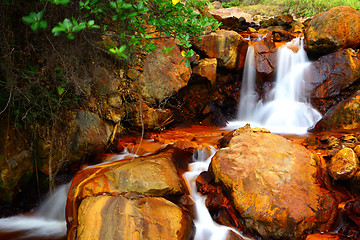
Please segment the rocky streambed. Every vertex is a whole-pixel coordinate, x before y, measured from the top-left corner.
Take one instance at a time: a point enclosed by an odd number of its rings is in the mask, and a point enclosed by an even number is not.
[[[208,171],[202,172],[196,180],[198,190],[207,197],[206,204],[215,221],[245,235],[240,236],[232,232],[226,239],[242,239],[246,236],[252,239],[344,239],[356,239],[359,233],[357,209],[358,193],[356,189],[359,165],[356,153],[358,144],[357,136],[350,134],[333,136],[329,134],[314,136],[295,137],[275,135],[264,129],[247,126],[228,133],[221,130],[198,127],[176,130],[153,136],[154,141],[145,141],[140,146],[140,150],[160,148],[150,155],[107,163],[82,170],[76,175],[71,185],[67,202],[66,215],[68,226],[68,239],[192,239],[196,231],[193,222],[197,217],[194,213],[194,204],[182,176],[193,156],[199,148],[208,151],[210,146],[220,147],[212,159]],[[125,147],[137,149],[138,144],[122,142]],[[350,146],[339,150],[343,144]]]

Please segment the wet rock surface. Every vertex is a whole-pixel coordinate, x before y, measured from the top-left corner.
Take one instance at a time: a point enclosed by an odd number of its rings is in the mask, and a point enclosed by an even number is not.
[[[147,57],[142,74],[139,78],[142,97],[146,99],[149,103],[154,105],[169,97],[185,86],[186,86],[191,76],[191,68],[187,68],[184,64],[178,64],[184,59],[181,54],[178,46],[171,40],[164,40],[159,42],[156,50]],[[172,55],[162,52],[163,46],[168,47],[176,46],[171,51]]]
[[[360,91],[358,91],[343,101],[332,107],[314,127],[311,131],[326,131],[358,129],[360,126],[360,119],[359,115],[360,109]]]
[[[319,56],[324,55],[342,48],[355,48],[359,46],[360,42],[360,12],[351,7],[345,6],[341,6],[333,8],[326,12],[316,15],[311,21],[305,33],[306,41],[308,52],[311,56]]]
[[[194,230],[192,221],[189,215],[183,212],[180,207],[169,201],[163,198],[159,198],[132,196],[126,196],[104,196],[88,197],[81,202],[79,209],[79,225],[76,239],[80,240],[97,239],[155,239],[178,239],[180,240],[191,239]]]
[[[300,237],[305,231],[311,229],[317,231],[329,230],[337,217],[337,208],[336,201],[329,191],[322,188],[317,178],[317,156],[307,150],[303,147],[293,143],[279,136],[268,133],[250,131],[245,133],[241,132],[231,139],[229,147],[221,149],[213,157],[210,168],[215,177],[215,181],[219,183],[229,195],[233,205],[239,213],[247,229],[257,232],[264,238],[285,239],[292,239]]]
[[[67,202],[66,214],[68,223],[68,230],[70,239],[75,239],[76,235],[76,230],[79,224],[78,219],[81,218],[78,211],[78,207],[81,201],[89,197],[102,195],[113,196],[118,196],[124,193],[138,193],[142,195],[157,197],[161,196],[182,195],[186,192],[185,184],[179,175],[175,161],[177,154],[181,156],[187,156],[179,153],[176,149],[170,148],[161,153],[155,154],[150,156],[124,160],[93,167],[79,172],[73,180]]]
[[[208,58],[216,58],[218,62],[218,66],[226,68],[232,70],[241,70],[244,66],[247,48],[247,41],[242,38],[241,35],[234,31],[223,30],[219,30],[215,32],[207,35],[199,42],[195,42],[194,45],[200,51],[205,53]]]
[[[359,164],[357,156],[356,156],[354,151],[350,148],[343,148],[332,157],[330,162],[329,165],[329,172],[330,176],[334,178],[336,180],[347,180],[353,177],[358,170],[359,168]]]

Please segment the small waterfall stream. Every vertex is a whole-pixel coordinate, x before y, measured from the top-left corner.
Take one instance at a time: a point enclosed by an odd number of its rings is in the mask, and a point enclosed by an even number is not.
[[[229,123],[227,127],[232,129],[240,127],[246,123],[250,123],[254,126],[264,127],[275,133],[292,133],[301,134],[306,133],[308,128],[322,118],[320,113],[312,107],[309,101],[303,94],[307,87],[306,79],[311,77],[310,70],[311,63],[308,59],[304,47],[303,38],[298,37],[278,49],[277,56],[277,66],[275,84],[270,94],[268,99],[264,99],[257,102],[258,96],[255,90],[256,77],[254,48],[250,46],[248,50],[243,77],[243,83],[241,91],[238,118],[234,121]]]
[[[26,239],[30,240],[35,239],[65,239],[66,235],[65,206],[69,188],[71,183],[68,183],[57,188],[52,195],[45,200],[38,209],[35,209],[32,215],[21,215],[0,219],[0,240],[5,235],[5,239],[9,240]],[[217,151],[213,146],[209,149],[205,148],[194,153],[193,158],[193,163],[189,164],[189,170],[183,176],[189,187],[190,196],[194,202],[196,219],[194,219],[196,230],[195,240],[225,240],[230,230],[237,234],[235,230],[225,226],[220,225],[214,222],[208,210],[205,205],[206,196],[202,196],[197,190],[195,181],[198,175],[202,172],[208,170],[209,165],[212,157]],[[106,163],[133,157],[137,157],[137,155],[131,154],[125,149],[124,153],[114,155],[107,159]],[[241,236],[244,240],[248,238]]]
[[[205,148],[196,152],[193,157],[194,162],[189,165],[189,171],[183,174],[183,176],[187,182],[190,192],[191,197],[195,204],[195,211],[196,217],[194,221],[196,228],[196,234],[194,240],[225,240],[229,233],[229,231],[235,231],[229,227],[223,226],[218,224],[214,222],[205,204],[206,196],[202,196],[197,190],[196,185],[196,179],[199,174],[204,171],[207,171],[212,157],[216,153],[216,149],[212,147],[211,150],[211,154],[209,155]],[[248,238],[241,236],[245,239],[249,239]]]

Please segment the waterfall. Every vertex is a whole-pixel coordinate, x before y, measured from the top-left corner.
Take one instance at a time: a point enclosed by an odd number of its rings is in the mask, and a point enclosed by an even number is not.
[[[15,232],[18,237],[14,239],[20,239],[47,238],[49,237],[53,239],[62,238],[66,236],[66,232],[65,209],[67,194],[70,187],[70,183],[57,187],[53,194],[48,197],[40,206],[39,208],[34,210],[34,215],[21,215],[5,218],[0,218],[0,232]]]
[[[216,150],[215,148],[211,147],[211,154],[209,155],[205,149],[197,151],[193,156],[194,163],[189,164],[189,171],[183,174],[183,176],[187,183],[189,187],[191,197],[194,202],[195,208],[195,219],[194,221],[196,229],[194,240],[224,240],[228,237],[229,231],[235,231],[229,227],[217,224],[218,223],[214,222],[205,204],[206,196],[202,196],[197,190],[196,185],[196,179],[199,174],[204,171],[207,171],[213,155],[215,154]],[[248,238],[241,236],[243,240]]]
[[[258,100],[258,95],[255,90],[256,73],[255,62],[255,57],[254,46],[248,46],[244,69],[242,85],[240,97],[240,103],[238,115],[238,119],[243,120],[251,120]]]
[[[273,89],[271,91],[268,98],[255,102],[258,97],[255,90],[256,75],[254,50],[253,47],[249,47],[243,76],[243,83],[241,91],[239,108],[237,120],[229,123],[227,128],[235,128],[240,127],[249,122],[254,126],[264,127],[275,133],[292,133],[301,134],[306,133],[308,128],[318,121],[322,117],[320,113],[312,107],[308,99],[303,94],[306,89],[306,80],[311,77],[311,64],[304,49],[303,37],[298,37],[278,49],[277,54],[277,62],[276,77]]]

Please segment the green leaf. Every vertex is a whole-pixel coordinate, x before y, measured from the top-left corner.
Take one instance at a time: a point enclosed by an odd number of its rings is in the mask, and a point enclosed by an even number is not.
[[[33,17],[29,16],[24,16],[23,18],[22,16],[22,21],[28,24],[30,24],[36,21]]]
[[[122,45],[119,49],[118,52],[120,52],[120,53],[125,51],[126,47],[126,45]]]
[[[190,67],[191,64],[189,60],[187,59],[185,62],[185,66],[188,67]]]
[[[44,14],[44,11],[42,11],[38,12],[35,16],[35,19],[38,21],[40,21],[42,18]]]
[[[94,25],[95,23],[95,21],[93,20],[89,20],[87,23],[88,26],[90,27]]]
[[[64,27],[60,26],[57,26],[52,29],[52,34],[53,32],[55,36],[57,36],[61,34],[62,32],[66,32],[66,29]]]
[[[73,40],[75,37],[76,36],[72,33],[68,33],[67,36],[68,39]]]
[[[111,7],[116,9],[117,8],[117,4],[114,2],[113,1],[109,2],[109,3]]]
[[[58,94],[61,95],[65,92],[65,89],[62,87],[60,86],[56,89],[58,90]]]
[[[47,25],[47,21],[41,21],[39,24],[39,28],[44,29],[46,29]]]
[[[39,27],[39,22],[35,22],[30,25],[32,26],[30,26],[33,31],[36,31]]]
[[[57,5],[67,5],[68,4],[70,0],[51,0],[51,2]]]

